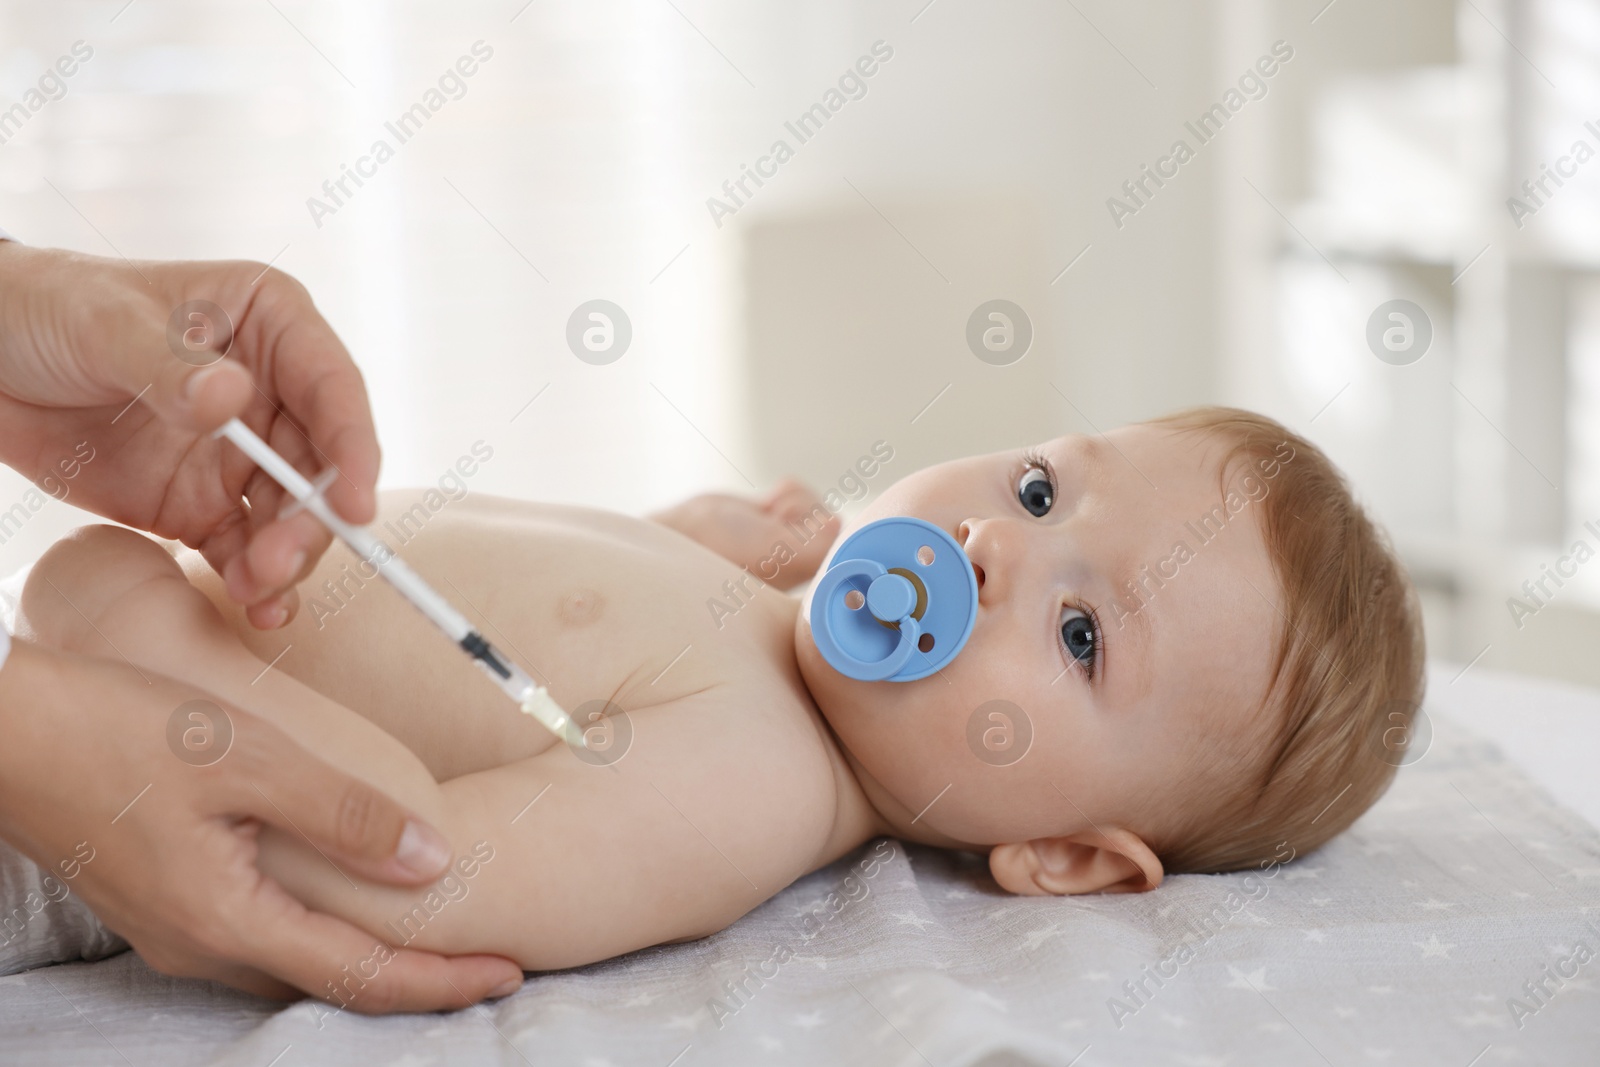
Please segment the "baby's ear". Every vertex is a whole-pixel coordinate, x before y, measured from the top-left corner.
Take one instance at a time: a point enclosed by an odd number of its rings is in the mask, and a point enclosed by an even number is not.
[[[1142,839],[1130,831],[1114,828],[1108,832],[1088,831],[1068,836],[1036,839],[1031,841],[993,846],[990,855],[990,869],[997,883],[1010,892],[1021,895],[1062,895],[1101,892],[1141,892],[1158,887],[1164,877],[1163,865]]]

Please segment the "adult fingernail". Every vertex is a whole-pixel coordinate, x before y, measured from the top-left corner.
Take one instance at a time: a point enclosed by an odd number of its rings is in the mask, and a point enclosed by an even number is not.
[[[519,990],[523,983],[522,978],[508,979],[508,980],[496,986],[487,993],[487,997],[492,999],[507,996]]]
[[[298,577],[303,567],[306,560],[306,552],[303,550],[297,550],[292,558],[289,570],[289,577],[292,580]]]
[[[214,372],[214,364],[200,368],[189,375],[184,382],[182,392],[184,400],[191,403],[195,400],[202,382]]]
[[[396,859],[400,865],[419,877],[430,877],[441,873],[448,865],[451,858],[451,851],[447,842],[434,831],[414,821],[407,821],[396,851]]]

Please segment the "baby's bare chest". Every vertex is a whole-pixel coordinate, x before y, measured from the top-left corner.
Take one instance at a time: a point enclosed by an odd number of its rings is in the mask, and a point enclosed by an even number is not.
[[[697,692],[738,693],[745,713],[723,744],[761,746],[812,738],[819,730],[818,716],[795,667],[792,649],[793,603],[777,590],[760,587],[735,565],[665,528],[643,520],[586,509],[472,497],[428,514],[410,494],[384,497],[375,528],[406,561],[471,619],[490,642],[530,672],[591,734],[596,747],[614,743],[618,723],[629,729],[650,708],[661,727],[727,732],[728,724],[675,712],[696,707]],[[524,758],[550,747],[554,739],[513,705],[381,578],[366,577],[352,555],[336,544],[302,588],[302,607],[292,626],[273,635],[245,634],[269,660],[286,641],[295,645],[278,666],[400,736],[442,779]]]

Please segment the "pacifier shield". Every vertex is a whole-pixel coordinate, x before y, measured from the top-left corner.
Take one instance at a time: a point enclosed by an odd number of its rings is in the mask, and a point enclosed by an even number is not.
[[[914,517],[889,517],[864,525],[838,546],[833,555],[834,562],[818,581],[812,595],[809,617],[815,643],[827,662],[841,673],[858,680],[913,681],[942,669],[962,650],[971,633],[977,614],[977,584],[974,569],[959,543],[941,527]]]

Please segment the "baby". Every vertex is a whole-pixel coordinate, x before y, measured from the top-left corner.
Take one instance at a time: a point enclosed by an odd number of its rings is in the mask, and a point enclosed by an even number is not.
[[[807,599],[780,591],[811,576],[839,528],[829,507],[789,516],[783,539],[751,541],[759,510],[710,496],[647,518],[473,495],[431,513],[406,491],[384,495],[379,522],[398,551],[585,726],[589,750],[570,750],[504,697],[384,582],[336,547],[304,588],[335,590],[336,610],[304,610],[281,631],[255,631],[197,553],[172,557],[155,542],[119,527],[87,527],[52,548],[31,571],[18,618],[28,636],[81,652],[128,659],[279,724],[310,750],[382,788],[447,834],[458,856],[450,875],[423,891],[378,885],[341,870],[297,835],[262,829],[257,865],[310,907],[350,920],[374,936],[374,956],[330,977],[326,998],[348,1004],[391,947],[505,955],[531,971],[564,968],[719,931],[787,885],[881,835],[986,854],[997,885],[1017,895],[1147,891],[1169,874],[1267,866],[1313,849],[1347,826],[1386,789],[1424,681],[1420,614],[1401,565],[1324,454],[1272,420],[1237,409],[1205,407],[1121,429],[942,463],[905,476],[862,510],[849,529],[886,516],[915,516],[943,528],[964,548],[978,585],[978,615],[967,644],[943,670],[914,682],[860,682],[832,670],[811,639]]]

